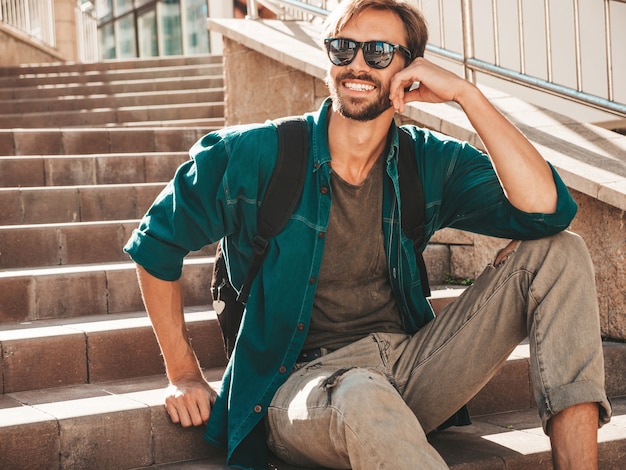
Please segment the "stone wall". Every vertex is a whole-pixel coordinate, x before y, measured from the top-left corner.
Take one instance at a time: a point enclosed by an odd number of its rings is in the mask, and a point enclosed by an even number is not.
[[[64,57],[64,60],[71,61],[76,61],[78,58],[78,51],[76,21],[76,0],[54,0],[54,21],[56,44],[56,48],[60,55]]]
[[[293,115],[298,115],[317,109],[327,95],[327,89],[322,81],[296,69],[282,64],[267,56],[254,51],[228,38],[224,38],[225,116],[227,125],[258,122]]]
[[[596,280],[600,309],[602,331],[607,337],[626,340],[626,217],[623,211],[577,191],[571,191],[579,206],[579,211],[571,226],[572,230],[581,235],[589,248],[596,272]]]
[[[55,48],[31,40],[29,36],[0,22],[0,67],[18,66],[23,64],[42,63],[65,61],[76,61],[78,57],[78,50],[76,25],[75,0],[54,0],[54,9]]]
[[[44,63],[62,60],[61,56],[53,49],[42,45],[33,44],[28,37],[18,32],[11,29],[0,23],[0,63],[0,67],[18,66],[22,64],[31,63]]]
[[[226,95],[225,115],[227,124],[235,124],[263,121],[267,119],[299,114],[316,109],[327,95],[327,90],[322,80],[276,61],[264,54],[254,51],[231,39],[225,38],[224,54]],[[570,228],[582,236],[588,245],[596,271],[602,330],[604,337],[626,340],[626,244],[625,216],[623,211],[577,191],[571,191],[579,205],[579,213]],[[452,278],[475,278],[494,258],[498,250],[506,245],[506,241],[445,228],[436,234],[425,254],[425,260],[433,262],[431,281],[437,284],[448,270]]]

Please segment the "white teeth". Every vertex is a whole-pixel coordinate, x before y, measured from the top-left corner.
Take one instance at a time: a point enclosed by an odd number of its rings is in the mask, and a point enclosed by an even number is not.
[[[348,82],[346,83],[345,84],[346,88],[356,91],[370,91],[374,89],[375,87],[371,85],[362,84],[358,83],[352,83]]]

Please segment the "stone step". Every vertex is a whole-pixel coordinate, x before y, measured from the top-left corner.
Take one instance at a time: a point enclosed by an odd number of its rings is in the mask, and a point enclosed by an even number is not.
[[[121,261],[128,261],[128,257],[122,250],[123,246],[130,236],[132,230],[138,226],[138,220],[122,220],[109,222],[90,222],[59,224],[47,224],[0,226],[0,269],[16,269],[97,263],[103,263]]]
[[[125,241],[134,224],[117,221],[111,223],[112,231],[117,225],[116,238],[117,242],[113,243],[109,240],[102,241],[98,234],[93,235],[92,254],[79,254],[82,248],[76,248],[75,258],[88,257],[111,258],[106,262],[77,265],[73,264],[44,266],[46,261],[53,262],[57,255],[62,259],[69,259],[67,248],[73,235],[79,238],[79,229],[71,225],[61,226],[56,233],[63,233],[66,228],[69,235],[58,248],[53,247],[54,257],[45,251],[45,247],[32,254],[33,263],[37,267],[4,269],[0,270],[0,323],[20,322],[91,315],[130,312],[143,309],[143,305],[137,284],[134,264],[129,261],[113,261],[118,255],[116,244]],[[187,305],[207,305],[211,302],[209,288],[212,271],[214,246],[208,246],[186,258],[182,279]],[[431,303],[437,312],[458,296],[462,289],[433,288]],[[85,230],[98,230],[98,223],[86,225]],[[37,243],[37,235],[31,235],[35,240],[28,243],[32,246]],[[27,240],[29,234],[25,233],[23,240]],[[17,255],[6,256],[15,260]],[[54,242],[42,241],[42,245]],[[101,242],[103,247],[97,246],[96,242]]]
[[[67,318],[52,318],[0,324],[0,393],[4,393],[123,379],[164,373],[163,366],[158,347],[147,316],[141,304],[136,310],[128,313],[88,314]],[[191,337],[202,366],[206,368],[224,366],[225,362],[220,331],[210,299],[204,298],[202,306],[186,307],[186,316]],[[511,357],[507,367],[512,373],[503,373],[503,377],[521,376],[522,380],[516,379],[516,385],[528,378],[527,367],[528,362],[523,345]],[[499,410],[512,406],[525,409],[529,404],[529,385],[515,387],[519,395],[500,405]],[[500,392],[501,378],[496,378],[494,385],[487,389],[487,398],[475,402],[474,408],[481,414],[490,400]],[[198,283],[189,277],[205,276],[210,270],[207,265],[203,273],[184,272],[185,294],[190,288],[199,288]],[[135,279],[126,279],[130,283],[137,284]],[[449,296],[448,301],[455,299]]]
[[[151,68],[140,68],[84,71],[53,72],[41,71],[36,71],[9,76],[0,76],[0,88],[4,88],[24,86],[40,86],[76,83],[105,82],[127,80],[148,80],[155,77],[171,77],[217,75],[221,74],[223,68],[221,63],[175,66],[159,66]]]
[[[452,427],[440,432],[431,433],[428,437],[430,442],[438,451],[452,470],[464,470],[479,469],[484,470],[527,469],[551,469],[552,465],[549,439],[544,433],[536,410],[530,409],[503,413],[485,415],[473,418],[473,424],[465,427]],[[623,469],[626,458],[626,397],[612,398],[614,414],[611,422],[600,429],[598,433],[599,450],[599,469],[618,470]]]
[[[211,117],[209,118],[177,119],[167,120],[158,120],[147,122],[142,121],[132,122],[110,123],[105,124],[103,127],[112,128],[118,127],[145,128],[168,127],[179,127],[202,128],[209,132],[220,130],[225,126],[225,119],[222,117]]]
[[[428,435],[428,440],[442,456],[451,470],[495,470],[518,469],[551,469],[552,465],[549,439],[543,432],[536,410],[524,410],[499,414],[487,415],[473,418],[473,424],[465,427],[454,427]],[[615,414],[611,422],[599,430],[599,468],[605,470],[622,470],[626,455],[626,397],[621,397],[613,400]],[[160,463],[156,461],[151,465],[139,468],[143,470],[153,469],[164,470],[226,470],[230,468],[225,465],[225,452],[209,447],[195,452],[210,452],[211,456],[172,463]],[[271,469],[278,470],[299,470],[303,468],[289,465],[279,461],[276,457],[270,457]],[[194,449],[196,441],[189,437],[187,449]],[[179,436],[188,431],[180,429]]]
[[[123,379],[163,373],[163,365],[149,321],[143,310],[128,313],[89,315],[71,318],[55,318],[0,325],[0,348],[2,352],[0,392],[7,393],[45,388]],[[530,358],[528,342],[523,342],[512,353],[504,366],[468,405],[473,416],[527,409],[535,407],[530,380]],[[209,368],[226,365],[220,333],[215,314],[206,301],[203,307],[186,307],[186,315],[193,344],[203,367]],[[609,396],[626,396],[626,344],[607,342],[603,345],[606,367],[606,388]],[[128,357],[133,357],[133,361],[128,364]]]
[[[204,442],[202,428],[184,429],[171,423],[163,406],[163,392],[166,382],[162,375],[125,381],[30,391],[0,395],[0,452],[4,469],[20,469],[42,468],[51,469],[79,469],[84,468],[129,469],[147,466],[157,463],[169,463],[198,458],[216,458],[222,453]],[[207,378],[217,387],[222,373],[221,369],[206,371]]]
[[[58,186],[15,188],[0,188],[0,220],[3,225],[62,223],[140,219],[145,213],[166,183],[137,183],[135,184],[116,184],[73,186]]]
[[[73,223],[0,226],[0,270],[87,264],[128,261],[128,255],[123,252],[123,248],[134,229],[138,227],[140,220],[116,220],[106,222],[102,221]],[[214,245],[209,245],[197,252],[192,252],[189,256],[213,256],[215,252]]]
[[[201,102],[114,107],[96,108],[85,110],[68,111],[34,112],[27,114],[8,114],[0,116],[0,128],[39,128],[44,127],[51,122],[60,127],[87,126],[102,126],[113,123],[139,122],[147,124],[151,121],[162,121],[184,119],[217,118],[224,116],[224,104],[221,100],[213,102]]]
[[[26,74],[51,73],[87,72],[96,71],[107,71],[123,69],[134,69],[181,66],[186,65],[213,64],[222,64],[222,55],[209,54],[207,55],[183,56],[168,56],[145,58],[119,59],[107,60],[96,62],[58,62],[35,64],[26,64],[17,66],[0,68],[0,76],[6,76]]]
[[[0,453],[7,468],[90,468],[89,463],[98,462],[99,468],[131,469],[136,468],[206,468],[225,469],[224,452],[205,443],[202,438],[203,428],[184,429],[171,423],[163,407],[163,394],[166,382],[162,374],[157,376],[11,393],[0,395]],[[465,427],[455,427],[429,434],[429,440],[442,455],[452,469],[551,468],[548,438],[543,434],[536,410],[527,409],[473,417],[473,424]],[[613,398],[614,412],[613,421],[599,430],[600,453],[600,469],[620,469],[626,455],[626,397]],[[219,384],[222,368],[206,370],[206,375],[214,387]],[[273,458],[274,466],[281,470],[296,470]]]
[[[0,157],[0,188],[19,187],[32,187],[84,185],[149,183],[165,182],[170,180],[178,166],[189,159],[188,151],[180,152],[119,153],[108,153],[85,155],[67,155],[7,157]]]
[[[154,91],[167,92],[173,90],[191,90],[205,88],[223,88],[223,76],[221,73],[216,75],[208,75],[185,77],[156,77],[146,80],[138,80],[59,84],[51,84],[43,86],[25,86],[0,88],[0,100],[60,98],[73,95],[82,96],[105,94],[110,95],[124,93],[136,93]]]
[[[34,113],[51,113],[63,111],[80,111],[97,109],[133,107],[139,106],[174,105],[186,103],[204,103],[223,102],[224,94],[223,88],[211,88],[203,87],[198,89],[188,90],[169,90],[166,94],[162,91],[147,91],[118,93],[114,94],[103,93],[97,94],[77,94],[74,89],[71,95],[64,94],[56,97],[0,100],[0,107],[5,115],[23,115],[22,119],[27,120]],[[24,127],[18,119],[13,127]]]
[[[134,262],[125,262],[19,269],[0,270],[0,324],[77,317],[138,311],[144,309],[137,282]],[[182,281],[186,305],[209,305],[211,301],[209,288],[212,271],[213,257],[199,256],[191,256],[186,259],[182,277]]]
[[[148,318],[144,311],[124,314],[94,315],[71,319],[42,320],[20,324],[0,325],[0,346],[3,355],[0,393],[10,393],[64,386],[73,386],[156,375],[163,375],[165,371],[159,349]],[[226,361],[221,336],[215,313],[206,306],[202,307],[187,308],[185,316],[192,343],[203,368],[225,367]]]
[[[159,127],[138,129],[132,128],[62,128],[21,129],[0,129],[0,156],[36,156],[100,154],[115,153],[187,152],[195,142],[208,132],[207,128],[170,127],[166,128]]]

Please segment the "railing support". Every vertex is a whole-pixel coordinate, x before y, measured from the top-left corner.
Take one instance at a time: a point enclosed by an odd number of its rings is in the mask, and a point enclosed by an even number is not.
[[[258,6],[256,0],[248,0],[247,3],[247,12],[246,19],[256,20],[259,17],[258,12]]]
[[[462,14],[463,42],[463,61],[465,78],[472,83],[476,83],[475,70],[468,65],[468,61],[474,58],[473,20],[472,13],[471,0],[461,0]]]

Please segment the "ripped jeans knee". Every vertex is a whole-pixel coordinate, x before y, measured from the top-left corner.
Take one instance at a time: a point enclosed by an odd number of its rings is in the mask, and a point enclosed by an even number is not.
[[[356,397],[361,396],[367,402],[372,401],[367,396],[372,389],[372,384],[379,381],[383,383],[385,388],[390,384],[400,397],[400,394],[395,379],[379,370],[374,368],[365,368],[350,367],[339,369],[325,379],[320,385],[323,391],[326,392],[326,406],[332,406],[332,400],[333,392],[341,382],[348,382],[343,386],[347,390],[341,392],[350,398],[358,400]]]

